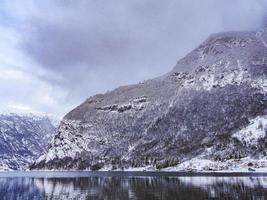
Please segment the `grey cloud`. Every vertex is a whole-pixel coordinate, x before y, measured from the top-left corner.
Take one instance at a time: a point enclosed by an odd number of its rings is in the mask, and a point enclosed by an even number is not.
[[[196,46],[210,34],[215,32],[231,30],[253,29],[260,25],[266,6],[265,1],[258,0],[181,0],[177,1],[167,0],[149,0],[139,1],[135,0],[127,1],[122,0],[112,1],[85,1],[57,0],[44,3],[36,3],[37,12],[28,15],[24,22],[24,40],[20,47],[25,52],[34,60],[38,62],[43,68],[48,69],[64,77],[61,81],[52,82],[70,91],[70,95],[75,103],[95,93],[109,90],[119,85],[132,83],[156,76],[168,71],[175,65],[176,61]],[[43,78],[50,80],[48,76]]]

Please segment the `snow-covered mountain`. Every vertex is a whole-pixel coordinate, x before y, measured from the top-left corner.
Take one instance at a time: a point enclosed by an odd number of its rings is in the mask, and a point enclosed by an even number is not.
[[[92,96],[79,106],[67,114],[61,122],[58,132],[46,155],[41,156],[31,168],[48,169],[93,169],[110,168],[110,169],[151,166],[156,169],[171,167],[177,170],[195,169],[212,170],[227,170],[242,167],[267,167],[267,139],[266,135],[267,125],[267,28],[263,27],[256,31],[219,33],[212,35],[202,44],[178,62],[172,71],[160,77],[142,82],[138,84],[120,87],[108,93]]]
[[[27,169],[29,164],[31,163],[38,157],[47,150],[47,147],[52,138],[56,134],[56,129],[49,118],[44,116],[39,116],[31,114],[16,114],[13,113],[9,114],[0,114],[0,170],[22,170]]]

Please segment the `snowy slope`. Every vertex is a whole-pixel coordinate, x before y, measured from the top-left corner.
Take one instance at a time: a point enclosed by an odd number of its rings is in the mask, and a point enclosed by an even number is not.
[[[257,144],[261,141],[259,140],[263,140],[266,138],[267,128],[267,117],[266,115],[264,116],[259,116],[254,119],[250,120],[250,124],[245,127],[239,131],[234,134],[233,135],[232,137],[236,138],[245,146],[249,147],[253,146],[257,147]]]
[[[0,170],[23,170],[27,168],[30,163],[43,153],[44,153],[46,149],[48,144],[52,139],[56,131],[56,127],[52,124],[50,119],[44,116],[39,116],[31,114],[16,114],[0,114]]]

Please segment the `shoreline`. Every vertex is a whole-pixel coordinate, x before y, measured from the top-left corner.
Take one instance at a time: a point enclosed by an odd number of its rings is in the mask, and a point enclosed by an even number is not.
[[[257,177],[262,176],[267,177],[267,172],[260,171],[250,172],[224,171],[215,171],[211,172],[211,171],[194,172],[178,171],[180,172],[174,171],[80,171],[76,170],[60,171],[50,171],[46,170],[38,171],[0,171],[0,178],[22,178],[26,177],[31,178],[55,178],[88,177],[114,177],[118,176],[127,177],[180,177],[253,177],[251,176]]]

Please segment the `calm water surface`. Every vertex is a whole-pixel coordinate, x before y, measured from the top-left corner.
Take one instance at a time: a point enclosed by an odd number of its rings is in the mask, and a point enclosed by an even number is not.
[[[169,200],[216,199],[267,199],[267,174],[250,175],[232,174],[220,174],[216,176],[209,174],[158,173],[138,172],[140,173],[102,172],[17,172],[13,173],[7,172],[5,173],[0,173],[0,199],[7,200],[38,200],[47,199],[52,200],[56,199],[99,200],[125,200],[129,199],[136,200]]]

